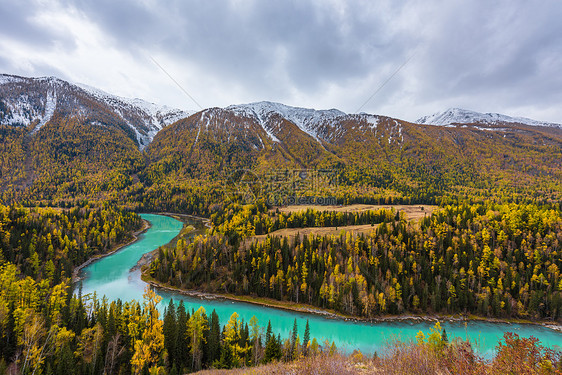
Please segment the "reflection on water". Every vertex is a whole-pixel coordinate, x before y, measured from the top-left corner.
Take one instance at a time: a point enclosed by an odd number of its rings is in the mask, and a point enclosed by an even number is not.
[[[408,321],[377,323],[373,324],[329,319],[319,316],[268,308],[250,304],[219,299],[203,300],[167,291],[157,292],[163,299],[159,306],[162,311],[172,298],[176,301],[183,300],[189,310],[196,310],[203,305],[209,314],[214,308],[220,317],[221,324],[225,324],[230,316],[235,310],[245,322],[255,315],[264,330],[269,319],[274,331],[284,336],[288,335],[296,318],[301,337],[308,318],[312,337],[316,337],[319,341],[334,341],[339,348],[351,351],[357,348],[364,353],[379,351],[391,340],[413,340],[418,331],[428,332],[433,323]],[[137,262],[143,254],[169,242],[178,234],[183,225],[180,221],[167,216],[143,214],[143,218],[151,222],[152,227],[135,242],[112,255],[94,262],[83,270],[82,294],[97,292],[98,296],[106,295],[108,299],[141,300],[146,283],[140,280],[140,271],[129,271]],[[466,325],[459,322],[446,322],[441,325],[446,329],[449,339],[456,337],[464,338],[469,337],[472,342],[476,343],[480,354],[488,357],[492,355],[494,349],[504,332],[510,331],[526,337],[533,335],[541,340],[542,344],[549,347],[562,346],[562,333],[541,326],[521,324],[503,324],[483,322],[470,322]],[[201,223],[194,223],[201,229]]]

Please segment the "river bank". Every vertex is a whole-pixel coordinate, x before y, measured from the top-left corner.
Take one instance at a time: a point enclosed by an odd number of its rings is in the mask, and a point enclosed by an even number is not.
[[[211,223],[209,218],[206,218],[198,216],[188,214],[184,214],[165,212],[151,212],[150,214],[158,215],[162,215],[174,218],[186,224],[185,218],[198,220],[204,223],[205,228],[211,228]]]
[[[293,302],[273,300],[269,298],[246,296],[239,296],[231,294],[221,293],[212,293],[193,290],[185,290],[158,282],[148,274],[148,268],[144,268],[141,273],[141,279],[154,288],[204,300],[215,300],[219,299],[252,304],[259,306],[283,310],[293,312],[321,316],[330,319],[335,319],[350,322],[377,323],[410,322],[416,323],[423,322],[463,322],[478,321],[491,323],[539,325],[562,333],[562,325],[556,322],[550,321],[536,321],[521,319],[490,318],[473,315],[442,315],[438,314],[428,315],[404,314],[405,315],[389,315],[372,318],[367,318],[348,315],[331,310],[319,308],[311,305],[299,304]]]
[[[476,321],[494,323],[539,325],[562,333],[562,324],[549,320],[532,320],[516,318],[497,318],[485,317],[469,314],[454,314],[450,315],[436,314],[427,315],[419,314],[388,315],[371,318],[359,317],[345,314],[329,309],[323,309],[310,305],[297,303],[289,301],[281,301],[263,297],[257,297],[246,295],[237,295],[225,293],[213,293],[194,290],[185,290],[162,283],[152,278],[148,273],[148,267],[155,257],[157,249],[143,255],[131,270],[141,269],[141,280],[155,288],[203,300],[215,300],[220,299],[251,304],[264,307],[284,310],[286,311],[321,316],[326,318],[352,322],[376,323],[403,322],[435,322],[439,321],[458,322],[465,322]],[[172,246],[181,237],[191,232],[184,232],[188,223],[186,219],[194,219],[202,221],[207,229],[211,224],[209,219],[191,215],[165,212],[157,214],[168,216],[183,222],[185,226],[176,237],[164,246]]]
[[[135,266],[143,254],[172,243],[179,233],[184,232],[186,240],[195,234],[191,231],[187,233],[184,224],[176,219],[168,216],[143,214],[142,218],[151,222],[151,229],[135,243],[111,256],[90,264],[83,272],[86,277],[81,283],[83,295],[95,293],[99,296],[105,295],[108,300],[141,301],[147,286],[155,288],[156,293],[163,298],[158,310],[163,311],[172,299],[177,303],[183,302],[187,311],[193,311],[203,306],[208,313],[215,310],[222,322],[228,321],[233,312],[237,312],[243,321],[248,321],[255,316],[264,328],[269,321],[275,333],[286,337],[297,318],[300,335],[307,319],[310,324],[311,334],[322,342],[329,340],[346,353],[358,349],[365,353],[373,353],[382,349],[389,340],[412,340],[420,330],[425,332],[438,320],[444,320],[451,317],[429,316],[422,317],[406,315],[396,317],[379,317],[380,324],[370,324],[367,320],[330,313],[310,306],[292,304],[290,309],[276,301],[240,296],[233,296],[202,293],[198,291],[176,291],[173,287],[168,290],[157,288],[154,279],[152,286],[141,279],[141,271],[129,272],[130,268]],[[505,332],[514,332],[523,337],[535,336],[548,347],[557,348],[562,340],[561,333],[538,325],[499,324],[481,322],[465,319],[463,323],[443,321],[449,337],[469,338],[481,355],[490,357]],[[195,223],[185,219],[199,229],[197,235],[204,229],[200,222]]]
[[[132,234],[132,239],[124,243],[115,246],[114,249],[107,253],[95,255],[80,265],[74,268],[72,275],[72,282],[77,283],[84,278],[79,276],[81,270],[89,265],[93,262],[108,256],[112,255],[123,248],[132,244],[137,241],[139,236],[151,228],[151,223],[143,218],[143,227]],[[209,219],[192,215],[165,212],[163,213],[149,213],[156,215],[162,215],[174,218],[184,223],[184,227],[180,233],[171,241],[167,245],[174,244],[183,233],[182,233],[186,228],[187,223],[186,218],[199,220],[204,223],[205,227],[210,228],[210,221]],[[137,263],[130,270],[131,272],[140,268],[144,265],[151,263],[156,253],[157,249],[153,250],[153,251],[143,254]],[[194,226],[192,230],[196,230]]]
[[[204,300],[212,300],[221,299],[288,311],[292,312],[322,316],[326,318],[354,322],[374,323],[405,322],[435,322],[439,321],[458,322],[467,322],[474,321],[509,324],[529,324],[542,326],[562,333],[562,324],[549,320],[532,320],[516,318],[492,318],[469,314],[459,314],[447,315],[437,314],[427,315],[417,314],[389,315],[372,318],[367,318],[344,314],[330,309],[324,309],[310,305],[297,303],[289,301],[281,301],[263,297],[257,297],[246,295],[241,296],[227,293],[207,292],[192,290],[185,290],[162,283],[152,278],[148,273],[148,267],[156,255],[157,249],[143,255],[137,263],[131,270],[141,269],[141,280],[155,288]],[[182,236],[187,224],[186,218],[201,220],[208,229],[211,223],[209,219],[191,215],[165,212],[158,214],[171,217],[184,222],[184,228],[166,247],[174,244]]]
[[[79,276],[81,270],[89,265],[93,262],[108,256],[112,255],[123,248],[132,244],[137,241],[139,236],[147,231],[151,227],[151,223],[149,221],[142,219],[143,225],[139,230],[133,232],[131,239],[125,243],[120,244],[115,246],[111,251],[103,254],[99,254],[94,256],[90,258],[79,266],[75,267],[72,273],[72,283],[76,283],[83,279],[83,277]]]
[[[168,243],[163,246],[168,247],[172,247],[176,244],[179,239],[188,235],[191,235],[198,231],[188,220],[193,219],[203,222],[206,228],[211,228],[210,219],[205,218],[187,214],[183,214],[175,213],[163,212],[165,213],[151,213],[149,214],[167,216],[177,220],[183,223],[183,227],[177,235]],[[142,270],[143,266],[149,265],[154,259],[158,250],[159,249],[155,249],[142,255],[141,257],[134,266],[130,268],[130,272],[137,270]]]
[[[136,270],[142,270],[143,267],[150,265],[154,259],[159,248],[153,250],[142,255],[135,265],[130,269],[130,273]],[[184,221],[184,226],[181,230],[179,234],[174,237],[170,242],[164,245],[164,247],[171,247],[175,245],[180,238],[184,237],[193,232],[197,231],[197,229],[191,225],[186,225]],[[177,219],[176,216],[172,218]]]

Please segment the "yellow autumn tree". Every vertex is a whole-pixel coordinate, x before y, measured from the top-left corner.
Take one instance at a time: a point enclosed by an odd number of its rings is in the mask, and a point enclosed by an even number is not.
[[[97,323],[94,327],[90,328],[86,328],[82,331],[78,341],[78,348],[75,354],[76,357],[81,358],[87,363],[95,363],[97,357],[100,353],[103,337],[103,329],[100,323]]]
[[[205,341],[205,337],[204,332],[208,329],[208,325],[206,312],[202,305],[190,318],[188,324],[188,334],[191,339],[192,365],[192,369],[197,370],[201,368],[202,353],[202,345]]]
[[[161,298],[151,289],[147,286],[143,295],[144,299],[144,305],[143,316],[145,320],[145,327],[141,339],[137,339],[134,344],[134,353],[131,362],[134,374],[139,374],[146,366],[152,372],[158,373],[160,369],[158,367],[164,348],[163,322],[159,318],[159,314],[156,305],[160,302]]]

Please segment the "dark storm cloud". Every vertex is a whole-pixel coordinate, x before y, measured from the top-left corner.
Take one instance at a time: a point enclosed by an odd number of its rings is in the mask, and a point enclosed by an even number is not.
[[[225,79],[235,80],[259,90],[262,86],[264,93],[270,90],[296,87],[300,92],[313,93],[325,83],[342,82],[365,75],[390,52],[401,58],[402,54],[393,47],[397,41],[393,39],[392,31],[377,17],[376,8],[367,3],[350,6],[340,4],[341,10],[327,3],[315,3],[300,1],[282,1],[230,2],[218,1],[202,2],[186,1],[176,2],[166,8],[148,7],[135,1],[84,1],[76,3],[79,9],[99,24],[118,40],[123,47],[165,52],[204,66],[210,75],[223,75]],[[365,17],[364,11],[367,6],[374,17]]]
[[[20,2],[0,0],[0,37],[26,46],[47,50],[54,45],[62,52],[54,57],[39,56],[19,65],[35,67],[33,71],[51,71],[63,66],[68,76],[88,77],[89,71],[95,72],[89,83],[108,82],[125,74],[121,84],[146,80],[146,88],[159,87],[150,95],[168,100],[171,94],[163,89],[162,74],[148,57],[153,56],[164,59],[177,70],[186,69],[189,87],[198,90],[194,95],[205,105],[226,105],[251,100],[272,100],[319,108],[335,107],[348,111],[355,110],[413,54],[413,59],[361,110],[411,119],[452,106],[518,115],[517,110],[537,109],[532,113],[549,115],[545,120],[562,122],[562,109],[558,109],[562,96],[562,22],[562,2],[554,0],[396,1],[392,0],[362,1],[311,0],[307,1],[215,1],[175,0],[164,2],[153,0],[48,0]],[[38,21],[36,16],[54,10],[93,27],[73,33]],[[112,79],[102,76],[108,69],[101,69],[89,60],[108,65],[113,72]],[[20,62],[9,59],[10,51],[0,51],[0,57],[14,64]],[[76,65],[60,63],[69,56],[76,59]],[[97,39],[89,44],[81,39],[91,40],[89,33],[96,33]],[[85,51],[94,47],[91,58]],[[0,61],[0,68],[10,67]]]

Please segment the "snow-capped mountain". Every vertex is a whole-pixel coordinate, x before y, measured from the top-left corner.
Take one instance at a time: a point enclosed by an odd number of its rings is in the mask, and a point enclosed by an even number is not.
[[[0,74],[0,125],[23,127],[32,135],[37,133],[54,119],[74,117],[84,124],[115,129],[134,141],[142,152],[164,127],[185,118],[182,126],[193,133],[193,146],[207,133],[210,137],[226,141],[233,140],[252,149],[265,149],[268,144],[282,145],[291,153],[296,152],[292,148],[305,147],[326,151],[332,146],[352,142],[403,142],[407,133],[402,131],[411,124],[398,119],[369,114],[348,114],[336,109],[320,110],[294,107],[268,101],[234,105],[223,108],[210,108],[196,113],[157,105],[143,100],[119,97],[86,85],[70,83],[53,77],[31,78]],[[449,110],[420,118],[416,123],[456,127],[460,125],[468,126],[477,131],[499,130],[519,125],[550,127],[551,131],[561,131],[561,125],[492,113],[482,113],[454,108]]]
[[[217,182],[233,171],[250,170],[276,178],[274,171],[312,169],[343,171],[339,175],[345,183],[382,187],[401,184],[437,186],[459,183],[450,176],[459,176],[461,182],[476,184],[483,178],[477,171],[483,170],[510,175],[517,182],[525,178],[533,182],[539,175],[549,179],[560,177],[560,154],[551,150],[559,150],[562,144],[562,126],[526,119],[454,109],[422,118],[415,123],[389,117],[363,113],[350,115],[335,109],[319,110],[293,107],[278,103],[260,102],[205,109],[195,113],[171,109],[141,100],[118,97],[88,86],[70,83],[53,77],[29,78],[0,74],[0,192],[13,186],[22,189],[41,185],[63,190],[62,196],[74,196],[78,190],[87,193],[90,185],[100,183],[103,189],[120,189],[130,183],[156,184],[162,181],[195,181],[199,179]]]
[[[83,121],[95,125],[99,125],[120,128],[136,142],[141,150],[149,144],[158,131],[170,124],[193,113],[158,105],[139,99],[131,99],[119,97],[85,85],[70,83],[53,77],[30,78],[1,74],[0,79],[0,125],[9,125],[29,128],[30,133],[35,134],[56,115],[80,117]]]
[[[184,169],[204,175],[212,175],[225,168],[244,168],[261,163],[274,165],[278,167],[304,167],[326,163],[340,163],[351,155],[356,155],[362,150],[365,162],[382,153],[389,148],[401,148],[407,138],[406,128],[413,125],[403,121],[387,117],[367,114],[347,114],[336,109],[320,110],[293,107],[268,101],[230,106],[223,108],[211,108],[198,112],[163,129],[146,150],[149,160],[157,161],[170,158],[171,151],[176,164],[184,160],[188,165]]]
[[[516,124],[522,124],[532,126],[562,127],[562,125],[552,123],[537,121],[532,119],[521,117],[513,117],[496,113],[483,113],[457,108],[451,108],[443,112],[439,112],[428,116],[425,116],[417,120],[416,123],[423,124],[450,126],[460,124],[480,124],[493,125]]]
[[[318,129],[321,125],[333,123],[334,119],[347,115],[337,109],[323,110],[318,110],[303,108],[293,107],[278,103],[264,101],[254,103],[239,105],[231,105],[225,109],[232,111],[239,116],[254,117],[274,141],[278,141],[274,135],[271,126],[272,117],[278,116],[295,124],[298,128],[318,141],[319,141]]]
[[[253,119],[259,123],[273,141],[280,142],[276,135],[282,131],[283,124],[282,120],[287,121],[297,126],[301,131],[314,139],[319,143],[332,141],[336,136],[344,131],[343,127],[351,120],[358,122],[362,122],[371,128],[377,125],[380,117],[375,115],[363,114],[348,114],[336,109],[322,110],[294,107],[278,103],[264,101],[246,104],[234,105],[225,108],[225,110],[233,112],[235,115]]]

